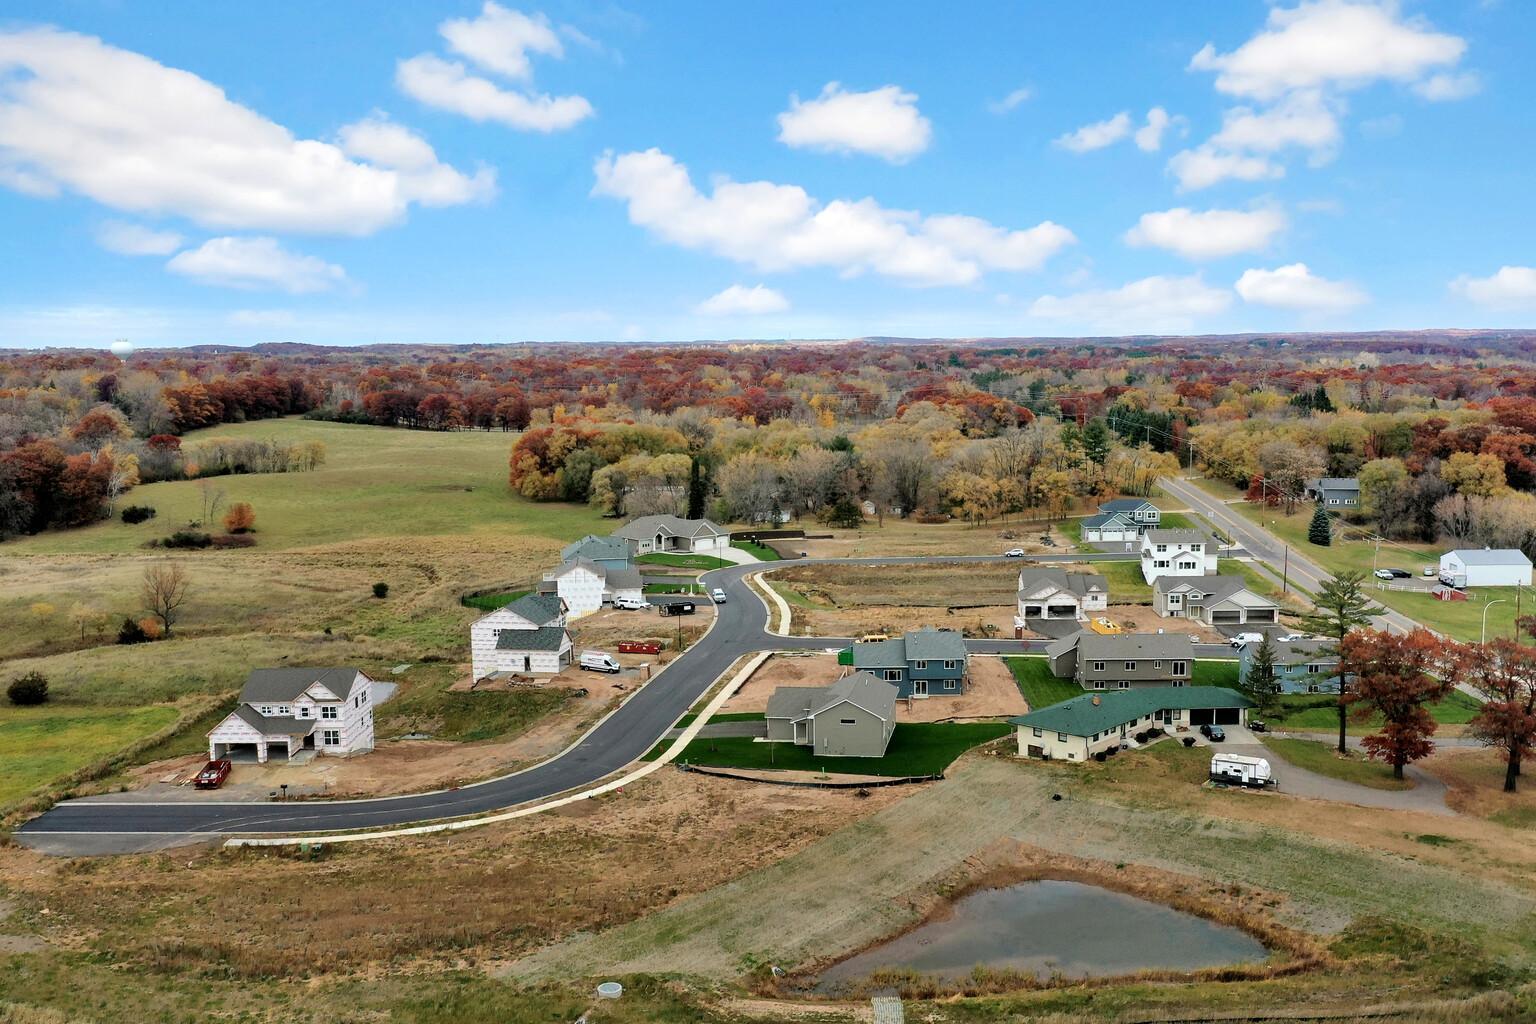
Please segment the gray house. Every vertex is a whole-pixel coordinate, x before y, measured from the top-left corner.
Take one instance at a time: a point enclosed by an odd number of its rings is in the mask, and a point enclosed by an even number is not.
[[[638,517],[613,532],[612,537],[624,540],[633,554],[662,553],[696,553],[720,557],[730,546],[730,535],[718,525],[707,519],[692,520],[673,515],[658,514]]]
[[[856,644],[839,660],[858,671],[872,673],[876,678],[895,685],[899,698],[957,695],[964,691],[968,658],[963,635],[952,630],[920,629],[905,633],[902,637],[881,641]]]
[[[1192,577],[1159,576],[1153,584],[1154,608],[1159,616],[1188,618],[1212,626],[1257,624],[1272,625],[1278,622],[1279,606],[1274,600],[1251,591],[1242,577],[1233,575],[1209,575]]]
[[[1271,646],[1273,651],[1276,691],[1282,693],[1337,693],[1339,688],[1338,658],[1336,654],[1326,653],[1328,642],[1320,640],[1272,641]],[[1239,677],[1245,689],[1255,653],[1260,645],[1251,643],[1243,646],[1239,653]]]
[[[855,672],[826,687],[779,687],[769,699],[766,716],[768,742],[787,742],[810,747],[815,754],[837,757],[880,757],[884,755],[895,727],[896,686],[880,679],[868,672]]]
[[[1357,508],[1360,503],[1360,490],[1358,478],[1330,478],[1324,477],[1306,480],[1304,486],[1305,497],[1329,508]]]
[[[1086,690],[1123,689],[1188,685],[1193,673],[1194,644],[1185,634],[1136,634],[1102,635],[1086,632],[1053,643],[1046,648],[1046,658],[1053,674],[1061,678],[1072,678]]]
[[[588,535],[564,547],[561,553],[561,564],[585,559],[607,569],[627,569],[631,567],[631,554],[628,542],[619,537],[602,537],[595,535]]]
[[[1137,498],[1123,498],[1100,503],[1097,514],[1084,519],[1081,524],[1081,534],[1083,542],[1094,543],[1135,542],[1145,530],[1160,525],[1161,511],[1148,500]]]

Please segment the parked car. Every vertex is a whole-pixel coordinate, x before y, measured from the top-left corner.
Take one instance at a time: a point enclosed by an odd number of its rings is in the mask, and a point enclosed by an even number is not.
[[[1222,742],[1225,738],[1224,730],[1219,725],[1209,724],[1200,725],[1200,733],[1212,742]]]
[[[222,786],[226,780],[232,768],[232,762],[227,759],[216,759],[208,762],[199,772],[195,778],[194,783],[195,788],[202,789],[216,789]]]
[[[1376,569],[1373,574],[1376,578],[1384,580],[1390,580],[1394,578],[1393,573],[1387,569]]]
[[[710,595],[712,601],[716,604],[723,604],[727,602],[727,597],[726,593],[722,588],[716,587],[711,590]]]
[[[625,610],[645,610],[650,607],[649,603],[642,598],[638,598],[631,596],[625,595],[614,598],[613,605],[616,609]]]
[[[1263,634],[1255,632],[1242,632],[1231,637],[1229,643],[1234,648],[1240,648],[1250,643],[1262,643],[1264,639]]]
[[[620,640],[617,645],[619,653],[628,653],[652,655],[660,654],[661,646],[656,640]]]
[[[1412,578],[1412,573],[1406,570],[1399,568],[1388,568],[1386,571],[1395,579],[1405,579]]]
[[[582,670],[595,671],[613,674],[622,671],[622,666],[613,656],[605,652],[597,651],[585,651],[580,655],[579,666]]]
[[[854,641],[857,643],[874,643],[886,641],[891,638],[887,634],[881,633],[868,633],[859,637]]]
[[[1024,558],[1026,553],[1023,548],[1016,547],[1007,550],[1003,554],[1005,558]]]
[[[1422,576],[1429,578],[1433,578],[1437,576],[1438,572],[1438,568],[1435,566],[1424,566],[1422,570]]]
[[[1281,636],[1277,638],[1277,642],[1292,642],[1310,639],[1309,635],[1302,633],[1292,633]]]

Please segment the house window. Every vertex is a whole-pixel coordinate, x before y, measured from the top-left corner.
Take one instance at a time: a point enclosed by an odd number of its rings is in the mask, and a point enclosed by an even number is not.
[[[1160,661],[1154,661],[1153,666],[1154,670],[1161,670],[1162,666],[1162,662]]]
[[[888,669],[884,671],[884,678],[886,681],[899,682],[902,678],[902,670],[898,669]]]
[[[1201,553],[1203,546],[1201,543],[1190,544],[1190,553]]]
[[[311,708],[307,706],[299,706],[297,717],[303,719],[308,719],[312,717],[311,712]]]
[[[1126,661],[1124,664],[1124,671],[1131,672],[1136,671],[1137,665],[1137,661]]]
[[[1042,737],[1043,733],[1042,729],[1038,728],[1032,728],[1032,735],[1037,738]]]
[[[1103,679],[1095,680],[1094,688],[1101,690],[1105,688],[1105,682]]]
[[[1105,662],[1101,661],[1097,661],[1093,663],[1093,671],[1097,672],[1101,672],[1105,671]]]
[[[336,706],[332,705],[321,706],[321,719],[333,720],[338,718],[338,710]]]
[[[1067,734],[1058,732],[1057,734],[1057,738],[1059,742],[1066,742],[1068,738]]]
[[[953,670],[960,667],[960,662],[957,660],[947,660],[943,663],[945,670]]]
[[[1175,677],[1187,675],[1188,666],[1186,661],[1174,661],[1170,663],[1170,672]]]
[[[1130,688],[1130,684],[1128,680],[1121,680],[1119,683],[1119,688],[1124,690]]]
[[[326,746],[335,746],[340,745],[340,735],[339,730],[324,730],[322,734],[322,744]]]
[[[914,663],[914,668],[917,670],[922,671],[927,669],[928,665],[927,660],[919,660]]]
[[[1340,502],[1335,498],[1328,498],[1328,505],[1336,505]]]
[[[857,724],[855,719],[848,719],[844,718],[839,720],[841,725],[853,725]]]
[[[1155,544],[1155,551],[1158,553],[1166,553],[1168,546],[1165,544]]]
[[[1170,562],[1165,559],[1163,560],[1157,560],[1153,563],[1155,568],[1169,568]]]
[[[956,682],[952,679],[946,679],[942,687],[946,690],[954,690],[956,687]]]
[[[1174,594],[1169,594],[1167,597],[1167,604],[1171,607],[1176,607],[1182,605],[1182,595]]]
[[[1175,687],[1180,687],[1186,685],[1185,681],[1181,679],[1175,679],[1171,681],[1171,685]]]

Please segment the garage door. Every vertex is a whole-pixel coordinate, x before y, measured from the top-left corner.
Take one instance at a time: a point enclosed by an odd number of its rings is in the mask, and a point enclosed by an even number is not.
[[[1238,611],[1226,610],[1212,611],[1212,620],[1213,624],[1240,624],[1242,613]]]
[[[1047,608],[1047,618],[1075,618],[1077,610],[1074,606],[1051,606]]]
[[[1264,610],[1251,610],[1248,615],[1248,622],[1270,622],[1272,623],[1276,621],[1276,612],[1272,609],[1266,609]]]
[[[1214,718],[1212,709],[1191,709],[1189,713],[1191,724],[1196,726],[1206,724],[1212,724]]]
[[[1215,723],[1225,725],[1236,725],[1239,723],[1240,713],[1239,709],[1233,708],[1223,708],[1215,710]]]

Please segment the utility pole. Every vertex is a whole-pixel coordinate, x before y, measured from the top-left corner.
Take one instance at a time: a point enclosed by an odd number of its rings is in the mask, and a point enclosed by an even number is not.
[[[1288,570],[1289,548],[1288,543],[1285,547],[1284,557],[1283,580],[1283,591],[1282,596],[1288,596]]]

